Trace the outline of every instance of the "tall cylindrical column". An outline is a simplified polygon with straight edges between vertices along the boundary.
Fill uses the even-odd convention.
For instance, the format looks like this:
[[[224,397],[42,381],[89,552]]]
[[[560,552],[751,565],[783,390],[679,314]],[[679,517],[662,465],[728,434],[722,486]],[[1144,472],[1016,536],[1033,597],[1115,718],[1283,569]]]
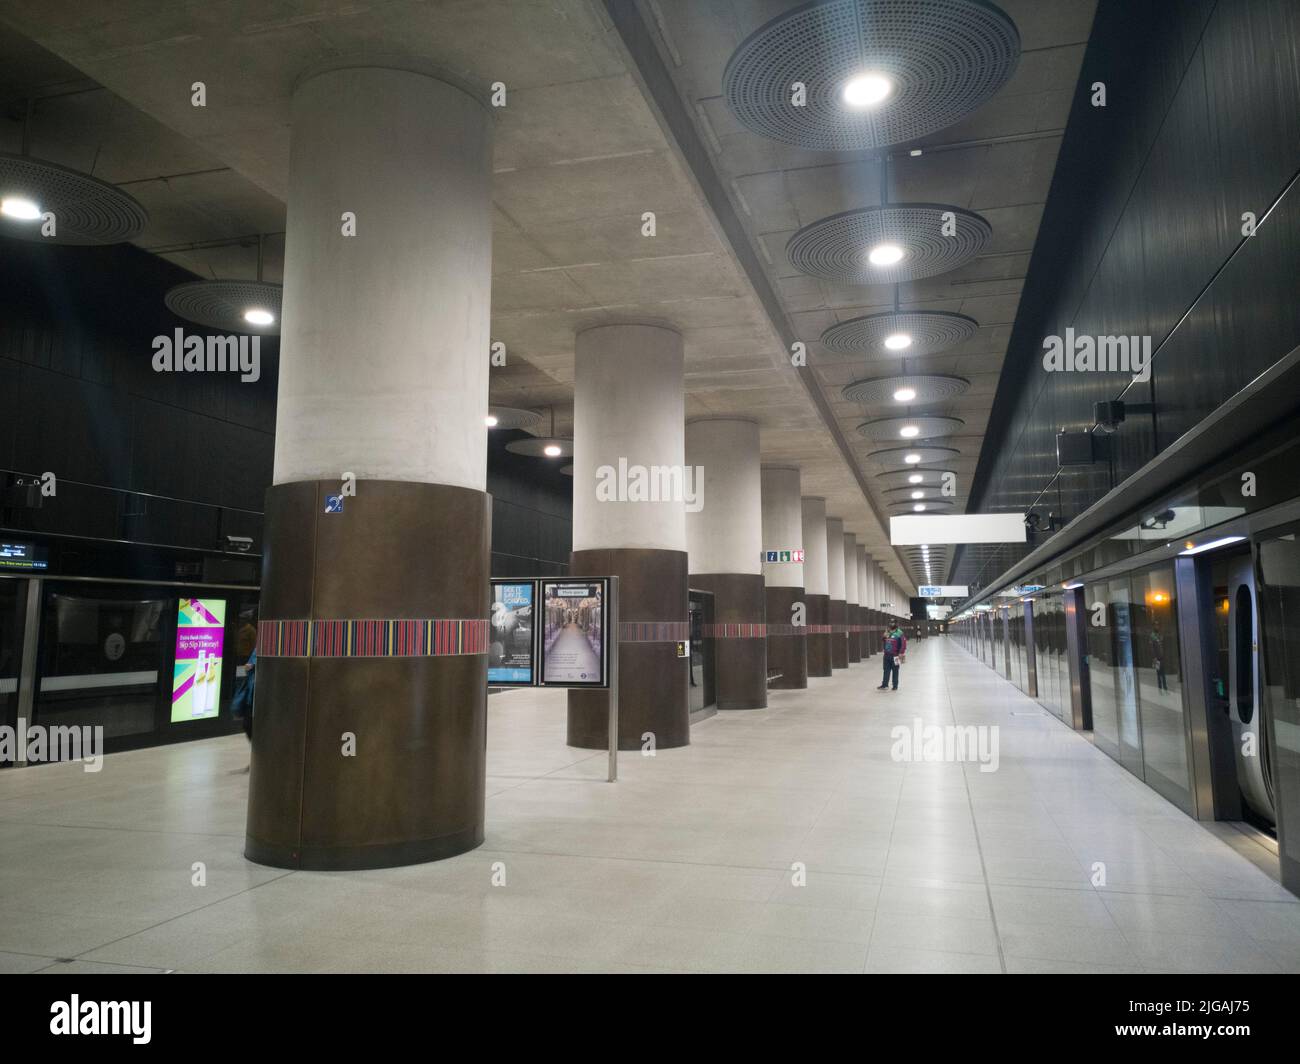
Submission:
[[[800,470],[792,467],[763,466],[761,474],[762,520],[766,606],[768,672],[780,674],[771,683],[772,687],[788,689],[806,688],[808,679],[804,563],[792,561],[794,551],[802,550],[802,520],[800,496]]]
[[[713,593],[713,616],[704,634],[714,642],[716,706],[720,710],[760,709],[767,705],[766,681],[767,665],[764,582],[762,572],[762,513],[758,423],[744,418],[706,418],[689,422],[686,427],[686,463],[703,479],[699,506],[687,506],[686,525],[691,587]]]
[[[855,551],[855,558],[858,575],[859,593],[861,606],[860,611],[859,649],[861,658],[865,660],[876,651],[871,639],[870,616],[871,601],[869,597],[865,545],[857,544]]]
[[[860,616],[858,571],[856,563],[856,535],[847,532],[843,538],[843,546],[845,565],[846,621],[847,652],[849,663],[855,663],[861,660],[861,646],[859,636]]]
[[[832,673],[829,604],[828,559],[826,540],[826,505],[824,497],[803,497],[801,501],[802,537],[804,556],[805,601],[807,605],[806,629],[808,672],[810,677],[827,677]]]
[[[685,468],[684,365],[682,337],[675,330],[656,325],[623,324],[592,327],[576,337],[572,575],[615,575],[620,578],[619,749],[640,749],[648,732],[659,749],[689,744],[688,660],[677,656],[677,642],[689,638],[686,532],[687,495],[698,497],[698,486]],[[568,701],[568,744],[598,749],[608,744],[607,692],[570,690]]]
[[[831,649],[832,669],[845,668],[848,664],[847,619],[845,592],[844,547],[843,521],[839,518],[828,517],[826,523],[829,600],[829,613],[831,629]]]
[[[415,60],[332,60],[301,79],[292,101],[286,248],[273,485],[267,492],[255,717],[245,854],[259,863],[314,869],[383,867],[445,857],[473,848],[483,841],[491,500],[485,489],[491,251],[491,119],[485,105]],[[355,216],[354,236],[341,218]]]

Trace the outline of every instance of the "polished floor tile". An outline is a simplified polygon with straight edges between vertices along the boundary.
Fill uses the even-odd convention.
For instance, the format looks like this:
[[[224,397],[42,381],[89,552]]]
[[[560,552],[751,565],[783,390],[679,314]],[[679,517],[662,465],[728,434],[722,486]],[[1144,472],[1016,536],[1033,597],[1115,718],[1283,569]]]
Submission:
[[[687,749],[621,755],[619,783],[605,783],[605,754],[566,747],[564,692],[509,691],[489,699],[487,838],[480,850],[435,864],[348,873],[290,872],[251,864],[242,855],[249,750],[240,736],[111,755],[99,774],[60,764],[0,773],[0,972],[949,972],[1300,971],[1300,901],[1278,886],[1260,845],[1191,820],[954,644],[936,637],[913,646],[899,692],[875,692],[876,661],[812,680],[807,691],[773,691],[767,710],[718,714],[695,726]],[[998,770],[982,771],[978,760],[912,760],[911,733],[923,725],[997,727]]]

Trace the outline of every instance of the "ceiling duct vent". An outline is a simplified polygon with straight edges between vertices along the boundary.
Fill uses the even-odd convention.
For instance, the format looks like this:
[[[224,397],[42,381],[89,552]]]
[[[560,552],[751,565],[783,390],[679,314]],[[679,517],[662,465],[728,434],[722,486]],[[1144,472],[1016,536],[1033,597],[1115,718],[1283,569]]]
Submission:
[[[936,353],[964,342],[974,336],[979,327],[978,322],[967,316],[949,312],[925,311],[891,311],[858,317],[833,325],[822,334],[821,343],[828,351],[877,357],[913,357]]]
[[[987,220],[975,213],[956,206],[914,203],[862,208],[836,214],[807,225],[794,234],[785,248],[791,264],[802,273],[830,280],[863,285],[890,284],[930,277],[951,271],[971,261],[986,245],[993,231]],[[870,258],[881,248],[893,249],[902,255],[878,266]],[[952,235],[945,235],[945,222],[955,223],[948,227]]]
[[[266,282],[242,280],[206,280],[182,283],[170,289],[164,297],[166,305],[177,316],[196,324],[222,332],[236,332],[263,335],[280,335],[282,289],[280,285]],[[263,325],[245,316],[257,312],[271,315],[271,320]]]
[[[0,235],[59,245],[108,245],[130,241],[140,236],[148,222],[148,213],[134,198],[115,187],[89,175],[24,155],[0,154],[0,195],[13,211],[0,212]],[[54,233],[46,236],[46,214],[53,214]]]
[[[1020,54],[1020,38],[1014,22],[1000,9],[982,0],[832,0],[806,5],[773,19],[742,42],[730,59],[723,74],[723,94],[735,117],[750,131],[784,143],[814,150],[859,150],[880,148],[916,140],[956,123],[989,99],[1013,76]],[[806,89],[801,103],[795,96],[796,83]]]
[[[908,375],[856,380],[842,388],[842,397],[847,401],[870,405],[921,405],[944,401],[960,395],[969,388],[969,381],[960,377],[936,375]]]

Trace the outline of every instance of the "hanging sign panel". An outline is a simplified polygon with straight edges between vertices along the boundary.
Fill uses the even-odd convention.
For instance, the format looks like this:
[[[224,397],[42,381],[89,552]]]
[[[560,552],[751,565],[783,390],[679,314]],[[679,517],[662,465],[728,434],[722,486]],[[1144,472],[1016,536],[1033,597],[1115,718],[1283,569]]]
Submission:
[[[1027,533],[1023,515],[1018,513],[1000,514],[904,515],[890,517],[890,541],[893,546],[936,544],[986,543],[1022,543],[1027,541]]]
[[[225,600],[205,598],[179,599],[175,645],[173,688],[170,719],[173,723],[192,720],[214,718],[219,716],[226,604]]]
[[[965,598],[969,596],[969,589],[967,585],[923,585],[918,588],[919,597],[926,598],[944,598],[948,597]]]
[[[531,686],[535,680],[535,581],[493,580],[490,619],[490,637],[488,683],[493,686]]]
[[[542,686],[605,687],[607,671],[607,630],[608,580],[602,578],[587,580],[541,580],[541,682]]]

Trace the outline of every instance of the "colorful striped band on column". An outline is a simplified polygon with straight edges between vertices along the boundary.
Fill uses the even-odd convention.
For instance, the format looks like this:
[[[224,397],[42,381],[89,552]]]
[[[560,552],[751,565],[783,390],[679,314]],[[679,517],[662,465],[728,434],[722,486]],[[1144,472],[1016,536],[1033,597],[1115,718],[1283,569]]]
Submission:
[[[811,630],[811,626],[804,625],[778,624],[768,623],[766,626],[766,633],[768,637],[777,636],[804,636]]]
[[[264,620],[259,622],[257,648],[258,658],[281,657],[409,657],[486,654],[489,644],[489,622],[485,619],[394,619],[390,620]]]
[[[768,626],[764,623],[712,623],[703,625],[702,633],[705,638],[764,638],[768,633]]]
[[[803,626],[807,634],[830,634],[833,626],[825,624],[811,624]]]
[[[690,639],[690,625],[688,621],[674,621],[672,622],[621,622],[619,626],[619,642],[676,642]]]

